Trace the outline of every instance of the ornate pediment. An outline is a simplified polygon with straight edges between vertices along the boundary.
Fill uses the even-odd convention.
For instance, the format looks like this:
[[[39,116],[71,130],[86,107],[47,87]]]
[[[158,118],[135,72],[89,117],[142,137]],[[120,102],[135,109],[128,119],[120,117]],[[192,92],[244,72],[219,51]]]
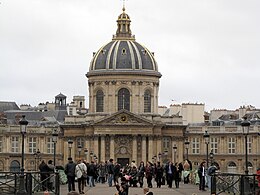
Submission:
[[[111,115],[98,120],[99,121],[95,121],[94,125],[153,125],[152,121],[146,119],[137,115],[126,110],[121,110]]]

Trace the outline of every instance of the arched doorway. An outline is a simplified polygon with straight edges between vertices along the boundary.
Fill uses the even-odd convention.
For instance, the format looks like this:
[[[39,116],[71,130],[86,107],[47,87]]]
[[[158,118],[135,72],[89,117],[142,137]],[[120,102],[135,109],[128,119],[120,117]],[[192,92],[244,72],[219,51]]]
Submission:
[[[20,166],[20,162],[16,160],[13,160],[10,165],[10,172],[20,172],[20,168],[21,170]]]

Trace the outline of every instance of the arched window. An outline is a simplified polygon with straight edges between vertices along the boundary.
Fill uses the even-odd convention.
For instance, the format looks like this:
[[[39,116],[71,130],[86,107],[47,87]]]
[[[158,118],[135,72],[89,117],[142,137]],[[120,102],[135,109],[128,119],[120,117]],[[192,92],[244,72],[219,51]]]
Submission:
[[[119,90],[118,93],[118,110],[125,109],[129,111],[130,111],[130,93],[128,89],[124,88],[123,88]]]
[[[144,94],[144,111],[145,113],[149,112],[150,114],[151,110],[151,92],[148,90],[146,90]]]
[[[104,110],[104,94],[102,90],[98,90],[96,94],[96,112],[103,112]]]
[[[232,161],[228,163],[227,166],[227,172],[230,173],[237,173],[237,166],[235,162]]]
[[[20,170],[20,165],[19,161],[15,160],[11,162],[10,167],[10,172],[19,172]]]

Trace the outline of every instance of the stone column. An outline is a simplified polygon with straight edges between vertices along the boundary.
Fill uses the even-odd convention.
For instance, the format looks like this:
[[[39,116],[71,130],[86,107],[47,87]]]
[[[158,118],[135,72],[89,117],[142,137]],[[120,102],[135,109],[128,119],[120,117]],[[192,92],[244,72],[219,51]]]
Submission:
[[[95,98],[94,89],[94,82],[93,81],[89,81],[88,86],[89,84],[89,112],[92,113],[93,113],[95,109],[94,108],[95,104],[94,103],[94,96]]]
[[[99,155],[99,141],[98,140],[99,136],[98,135],[94,135],[94,151],[93,151],[96,156],[98,157]]]
[[[111,137],[110,135],[110,158],[114,159],[115,157],[114,151],[115,149],[114,138],[113,134]]]
[[[140,160],[144,161],[145,165],[147,160],[146,157],[147,153],[146,142],[146,137],[144,134],[142,137],[142,159]]]
[[[101,146],[100,157],[99,161],[101,161],[105,162],[105,136],[102,135],[101,138]]]
[[[3,151],[1,152],[6,153],[4,152],[9,153],[11,150],[11,137],[10,136],[6,136],[6,144],[4,144],[3,145],[4,141],[3,139],[2,143]]]
[[[86,161],[89,162],[90,162],[90,155],[91,149],[90,138],[91,137],[87,136],[85,142],[86,149],[88,149],[88,152],[86,157]]]
[[[159,160],[159,158],[158,154],[161,153],[162,155],[162,140],[161,142],[162,137],[160,136],[158,136],[157,139],[157,146],[156,144],[157,150],[156,148],[157,154],[156,154],[157,156],[158,162],[160,159],[161,162],[161,156]]]
[[[172,147],[170,149],[169,153],[173,154],[172,155],[172,159],[171,157],[173,163],[176,162],[177,162],[177,154],[178,148],[179,150],[177,143],[175,142],[177,141],[172,138],[171,142],[172,140]],[[176,144],[177,148],[176,154],[174,153],[173,146],[175,146]],[[175,156],[176,159],[174,159]]]
[[[132,156],[132,160],[135,160],[136,164],[137,162],[137,136],[133,136],[133,147],[132,151],[133,149]]]
[[[183,153],[185,156],[184,147],[184,140],[179,140],[177,143],[177,148],[178,146],[177,152],[177,156],[176,154],[177,161],[175,162],[183,162],[184,158],[183,160]]]
[[[153,148],[153,136],[151,135],[149,135],[148,140],[148,160],[152,162],[152,159],[154,155],[155,155],[153,151],[154,151]]]

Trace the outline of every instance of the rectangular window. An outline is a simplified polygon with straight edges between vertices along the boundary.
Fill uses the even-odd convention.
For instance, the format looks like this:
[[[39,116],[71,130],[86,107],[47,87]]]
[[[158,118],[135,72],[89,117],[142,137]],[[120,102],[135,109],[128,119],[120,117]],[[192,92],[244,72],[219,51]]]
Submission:
[[[170,138],[166,137],[164,137],[163,140],[163,149],[169,149],[170,147]]]
[[[49,154],[53,154],[54,152],[54,144],[51,137],[48,137],[47,140],[47,153]]]
[[[252,154],[252,137],[248,137],[247,139],[248,153],[248,154]]]
[[[192,153],[195,154],[199,154],[200,150],[200,142],[199,138],[195,138],[197,137],[193,138],[192,139],[192,144],[191,142],[192,149]]]
[[[19,137],[17,136],[12,136],[11,139],[11,152],[14,153],[18,153],[19,151]]]
[[[214,137],[211,137],[210,140],[210,148],[211,146],[210,151],[214,152],[212,153],[214,154],[218,154],[218,138]]]
[[[29,144],[28,142],[29,146],[29,153],[34,153],[38,150],[36,149],[37,143],[37,138],[35,137],[29,137]]]
[[[80,146],[83,148],[84,148],[84,139],[80,138],[77,138],[77,147]]]
[[[0,137],[0,152],[3,152],[3,137]]]
[[[228,140],[228,153],[231,154],[235,154],[236,150],[235,149],[236,145],[235,142],[235,138],[231,137],[229,137]]]
[[[69,115],[73,115],[73,108],[69,108]]]

